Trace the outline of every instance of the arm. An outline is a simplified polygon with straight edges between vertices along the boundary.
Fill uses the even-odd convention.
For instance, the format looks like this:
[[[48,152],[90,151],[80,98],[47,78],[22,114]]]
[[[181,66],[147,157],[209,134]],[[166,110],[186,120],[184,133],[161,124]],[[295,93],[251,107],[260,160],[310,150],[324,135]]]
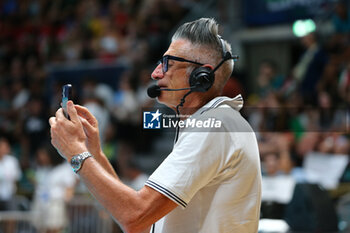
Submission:
[[[175,208],[177,204],[160,193],[146,186],[138,192],[126,186],[112,174],[106,170],[97,158],[89,157],[84,163],[82,168],[78,173],[90,191],[95,197],[110,213],[122,226],[126,232],[141,232],[147,229],[152,224]],[[79,117],[77,111],[74,107],[73,103],[69,100],[68,105],[68,112],[71,118],[70,121],[65,118],[61,108],[56,113],[56,117],[51,117],[49,121],[51,126],[51,143],[70,161],[72,156],[89,150],[86,143],[89,139],[84,131],[84,122]]]
[[[90,158],[85,161],[83,168],[78,172],[83,181],[94,196],[118,222],[126,232],[142,232],[149,228],[152,224],[178,206],[178,205],[160,193],[145,185],[140,191],[136,191],[125,185],[106,172],[93,158]]]

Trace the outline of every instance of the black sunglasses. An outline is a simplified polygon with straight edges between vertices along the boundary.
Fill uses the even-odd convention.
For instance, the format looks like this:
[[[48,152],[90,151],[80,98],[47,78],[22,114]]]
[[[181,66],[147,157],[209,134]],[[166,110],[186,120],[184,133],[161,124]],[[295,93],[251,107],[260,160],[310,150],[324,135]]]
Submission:
[[[161,64],[162,64],[162,69],[163,73],[166,73],[168,70],[168,60],[174,60],[182,62],[187,62],[192,63],[198,65],[202,65],[200,66],[204,65],[204,64],[197,62],[189,60],[183,58],[170,55],[166,55],[164,56],[158,61],[158,65]]]

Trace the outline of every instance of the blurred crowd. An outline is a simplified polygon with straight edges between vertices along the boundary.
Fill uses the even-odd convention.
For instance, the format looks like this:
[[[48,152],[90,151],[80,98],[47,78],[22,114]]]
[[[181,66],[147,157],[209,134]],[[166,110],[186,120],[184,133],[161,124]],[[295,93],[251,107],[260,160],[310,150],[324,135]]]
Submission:
[[[265,174],[270,175],[280,172],[289,174],[293,167],[302,167],[303,160],[309,153],[316,152],[327,154],[337,154],[348,155],[350,151],[349,125],[350,89],[350,14],[344,4],[338,3],[332,18],[334,34],[324,38],[315,32],[311,32],[300,38],[299,43],[305,49],[289,73],[280,73],[276,62],[265,60],[261,62],[256,80],[257,85],[254,92],[248,96],[248,106],[245,111],[246,116],[258,135],[261,157]],[[271,165],[272,157],[276,167],[272,170]]]
[[[133,113],[143,104],[147,104],[146,95],[143,88],[148,84],[150,75],[150,64],[154,65],[168,44],[168,34],[189,9],[193,1],[154,0],[106,1],[87,0],[89,1],[69,0],[48,1],[42,0],[22,1],[10,0],[0,1],[0,132],[9,140],[13,152],[20,160],[21,167],[25,169],[32,167],[35,163],[35,155],[39,147],[49,139],[47,118],[54,113],[59,106],[61,95],[61,85],[56,89],[52,87],[53,92],[47,95],[48,73],[46,68],[48,64],[64,63],[72,64],[84,60],[96,60],[105,64],[118,61],[127,65],[128,70],[122,75],[118,90],[111,86],[99,84],[95,78],[86,78],[82,84],[82,93],[79,97],[80,103],[88,105],[97,116],[101,123],[101,137],[105,136],[104,131],[108,129],[109,115],[112,114],[123,127],[126,134],[131,134],[126,129],[131,122]],[[113,136],[113,132],[106,132],[106,140]]]
[[[39,0],[20,1],[16,0],[0,0],[0,156],[0,210],[11,210],[19,208],[14,197],[18,194],[28,197],[33,203],[32,207],[36,212],[33,224],[43,232],[59,232],[67,223],[63,215],[65,202],[72,198],[72,188],[76,187],[77,180],[73,172],[57,159],[58,155],[49,145],[50,141],[48,119],[59,107],[61,96],[61,86],[55,83],[53,87],[48,87],[49,74],[47,66],[51,64],[76,64],[82,61],[93,61],[103,64],[121,63],[127,67],[120,80],[118,88],[99,83],[93,78],[86,78],[81,85],[82,93],[74,98],[91,110],[100,122],[100,130],[105,152],[125,181],[137,190],[147,177],[132,159],[135,150],[148,149],[151,134],[141,140],[135,136],[139,122],[135,117],[142,106],[151,104],[146,97],[145,87],[150,83],[150,65],[154,65],[168,45],[169,34],[189,10],[195,1],[156,0],[129,0],[125,1],[107,0],[59,0],[55,1]],[[10,232],[13,227],[9,222],[6,232]],[[53,91],[48,95],[48,89]]]
[[[147,178],[131,156],[141,151],[150,151],[153,138],[158,137],[157,133],[143,133],[140,119],[142,108],[156,104],[146,96],[146,90],[150,83],[150,75],[154,65],[168,46],[169,36],[174,28],[197,1],[155,0],[100,0],[57,0],[53,1],[39,0],[1,0],[0,5],[0,194],[0,211],[14,208],[9,201],[17,192],[33,200],[35,209],[46,209],[41,201],[53,196],[54,216],[62,214],[62,203],[72,198],[72,190],[76,185],[77,179],[72,173],[70,178],[66,168],[58,159],[58,155],[49,145],[50,141],[48,119],[59,107],[61,92],[60,85],[54,86],[49,99],[47,94],[48,76],[46,65],[51,64],[74,64],[84,60],[96,60],[107,65],[116,61],[126,65],[127,69],[120,77],[118,88],[104,84],[93,78],[84,79],[80,95],[75,97],[79,103],[87,107],[98,119],[103,150],[125,181],[138,190]],[[331,21],[334,27],[334,33],[326,38],[312,32],[299,39],[303,52],[288,73],[281,73],[276,62],[268,60],[261,61],[258,76],[254,79],[255,87],[243,87],[234,73],[223,92],[230,97],[243,91],[246,101],[243,113],[257,133],[264,176],[276,176],[280,174],[292,174],[299,181],[305,181],[305,175],[296,169],[302,167],[305,157],[314,151],[330,155],[339,154],[349,155],[350,149],[349,125],[350,83],[350,13],[344,5],[339,4],[333,13]],[[59,229],[66,224],[63,217],[61,222],[49,222],[51,229]],[[38,228],[46,228],[37,221]],[[58,179],[65,173],[66,180]],[[55,190],[55,195],[50,195],[51,188]],[[5,167],[11,170],[7,175]]]

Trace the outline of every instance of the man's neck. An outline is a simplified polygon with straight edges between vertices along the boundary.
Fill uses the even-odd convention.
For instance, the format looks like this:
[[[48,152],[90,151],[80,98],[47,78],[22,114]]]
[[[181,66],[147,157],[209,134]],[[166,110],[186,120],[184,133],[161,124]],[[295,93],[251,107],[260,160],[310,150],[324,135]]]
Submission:
[[[188,99],[186,97],[186,100],[183,106],[179,108],[180,116],[181,119],[185,119],[194,114],[195,112],[206,104],[213,99],[219,95],[211,96],[204,96],[199,93],[191,93]],[[195,96],[190,96],[193,95]]]

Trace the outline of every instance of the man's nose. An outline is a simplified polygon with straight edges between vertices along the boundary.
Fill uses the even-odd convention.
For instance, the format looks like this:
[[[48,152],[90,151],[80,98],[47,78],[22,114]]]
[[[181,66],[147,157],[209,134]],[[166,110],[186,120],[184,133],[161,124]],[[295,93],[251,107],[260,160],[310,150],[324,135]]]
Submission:
[[[164,76],[164,74],[162,68],[162,64],[158,64],[158,65],[154,70],[151,75],[151,77],[153,80],[157,80],[163,78]]]

